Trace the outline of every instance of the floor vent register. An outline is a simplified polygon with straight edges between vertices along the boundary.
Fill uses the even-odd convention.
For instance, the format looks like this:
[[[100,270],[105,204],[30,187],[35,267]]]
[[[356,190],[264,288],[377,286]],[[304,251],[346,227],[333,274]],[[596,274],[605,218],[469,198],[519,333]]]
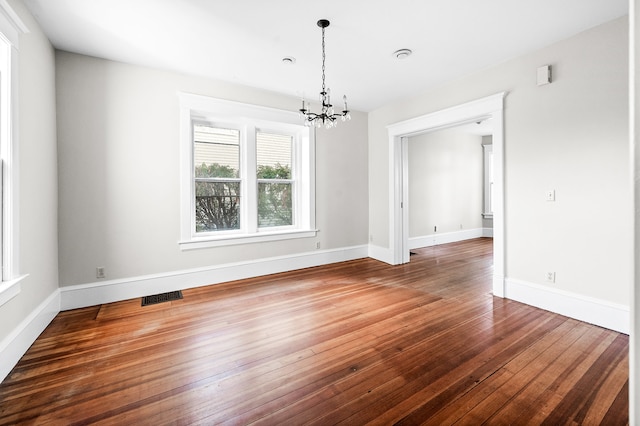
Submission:
[[[183,299],[182,291],[172,291],[168,292],[154,295],[146,296],[142,298],[141,306],[146,306],[166,302]]]

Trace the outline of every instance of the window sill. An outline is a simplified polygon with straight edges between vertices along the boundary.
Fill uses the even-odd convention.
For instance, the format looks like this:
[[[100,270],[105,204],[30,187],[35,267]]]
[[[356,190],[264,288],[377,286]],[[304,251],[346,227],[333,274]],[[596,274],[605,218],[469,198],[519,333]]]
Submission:
[[[229,235],[217,237],[213,236],[201,237],[195,237],[188,241],[183,241],[179,242],[180,249],[184,251],[197,249],[235,245],[284,240],[302,238],[316,237],[317,230],[294,230],[292,231],[279,231],[275,232],[243,235]]]
[[[6,303],[21,292],[20,282],[28,276],[28,274],[17,277],[17,278],[8,281],[4,281],[0,283],[0,307]]]

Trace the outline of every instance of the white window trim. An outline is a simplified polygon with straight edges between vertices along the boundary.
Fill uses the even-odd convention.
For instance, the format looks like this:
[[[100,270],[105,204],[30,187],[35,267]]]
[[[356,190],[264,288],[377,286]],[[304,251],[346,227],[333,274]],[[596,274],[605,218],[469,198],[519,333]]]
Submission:
[[[1,175],[2,193],[2,223],[0,236],[2,243],[2,281],[0,285],[0,307],[21,292],[20,282],[28,275],[20,275],[19,268],[19,242],[18,229],[19,207],[18,190],[19,186],[18,135],[18,116],[17,112],[18,90],[18,65],[19,61],[18,52],[20,35],[28,32],[28,28],[5,0],[0,0],[0,35],[2,46],[0,54],[0,92],[7,95],[0,97],[0,144],[2,163]]]
[[[483,150],[483,211],[482,216],[486,219],[493,219],[493,212],[491,208],[492,185],[491,168],[491,159],[493,152],[493,144],[482,144]]]
[[[315,132],[301,123],[298,113],[185,93],[179,93],[180,109],[180,236],[179,247],[183,250],[187,250],[299,238],[308,238],[316,236],[315,219]],[[296,187],[297,205],[295,226],[256,229],[252,227],[250,232],[222,232],[218,234],[196,235],[194,230],[193,148],[192,124],[194,121],[225,122],[246,125],[251,133],[256,129],[263,131],[274,131],[285,128],[301,134],[302,142],[293,152],[296,157],[295,162],[305,169],[297,171]]]

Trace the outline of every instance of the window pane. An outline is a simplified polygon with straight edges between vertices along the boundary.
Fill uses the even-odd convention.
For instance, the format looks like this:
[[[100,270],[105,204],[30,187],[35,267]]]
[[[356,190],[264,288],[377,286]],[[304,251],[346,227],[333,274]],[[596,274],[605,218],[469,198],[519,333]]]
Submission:
[[[258,182],[258,227],[264,227],[283,226],[292,225],[292,183],[270,183]]]
[[[257,175],[258,179],[291,179],[292,137],[288,135],[280,135],[261,132],[257,132],[256,139]]]
[[[195,177],[230,178],[235,178],[239,177],[240,146],[240,134],[238,130],[217,128],[209,126],[194,124],[194,157]]]
[[[195,182],[196,195],[195,206],[195,214],[196,232],[206,232],[224,230],[240,229],[240,182]]]

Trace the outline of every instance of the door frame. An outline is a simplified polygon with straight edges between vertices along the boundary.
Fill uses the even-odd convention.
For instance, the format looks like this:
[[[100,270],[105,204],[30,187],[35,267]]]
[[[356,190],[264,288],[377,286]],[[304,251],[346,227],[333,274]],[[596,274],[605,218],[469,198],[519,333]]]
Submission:
[[[504,141],[503,116],[505,92],[490,96],[387,126],[389,141],[389,240],[394,265],[408,263],[410,258],[408,241],[409,237],[408,202],[408,158],[407,149],[409,137],[488,119],[492,119],[493,135],[494,177],[493,208],[493,255],[494,259],[493,292],[494,296],[505,297],[505,269],[504,176]]]

